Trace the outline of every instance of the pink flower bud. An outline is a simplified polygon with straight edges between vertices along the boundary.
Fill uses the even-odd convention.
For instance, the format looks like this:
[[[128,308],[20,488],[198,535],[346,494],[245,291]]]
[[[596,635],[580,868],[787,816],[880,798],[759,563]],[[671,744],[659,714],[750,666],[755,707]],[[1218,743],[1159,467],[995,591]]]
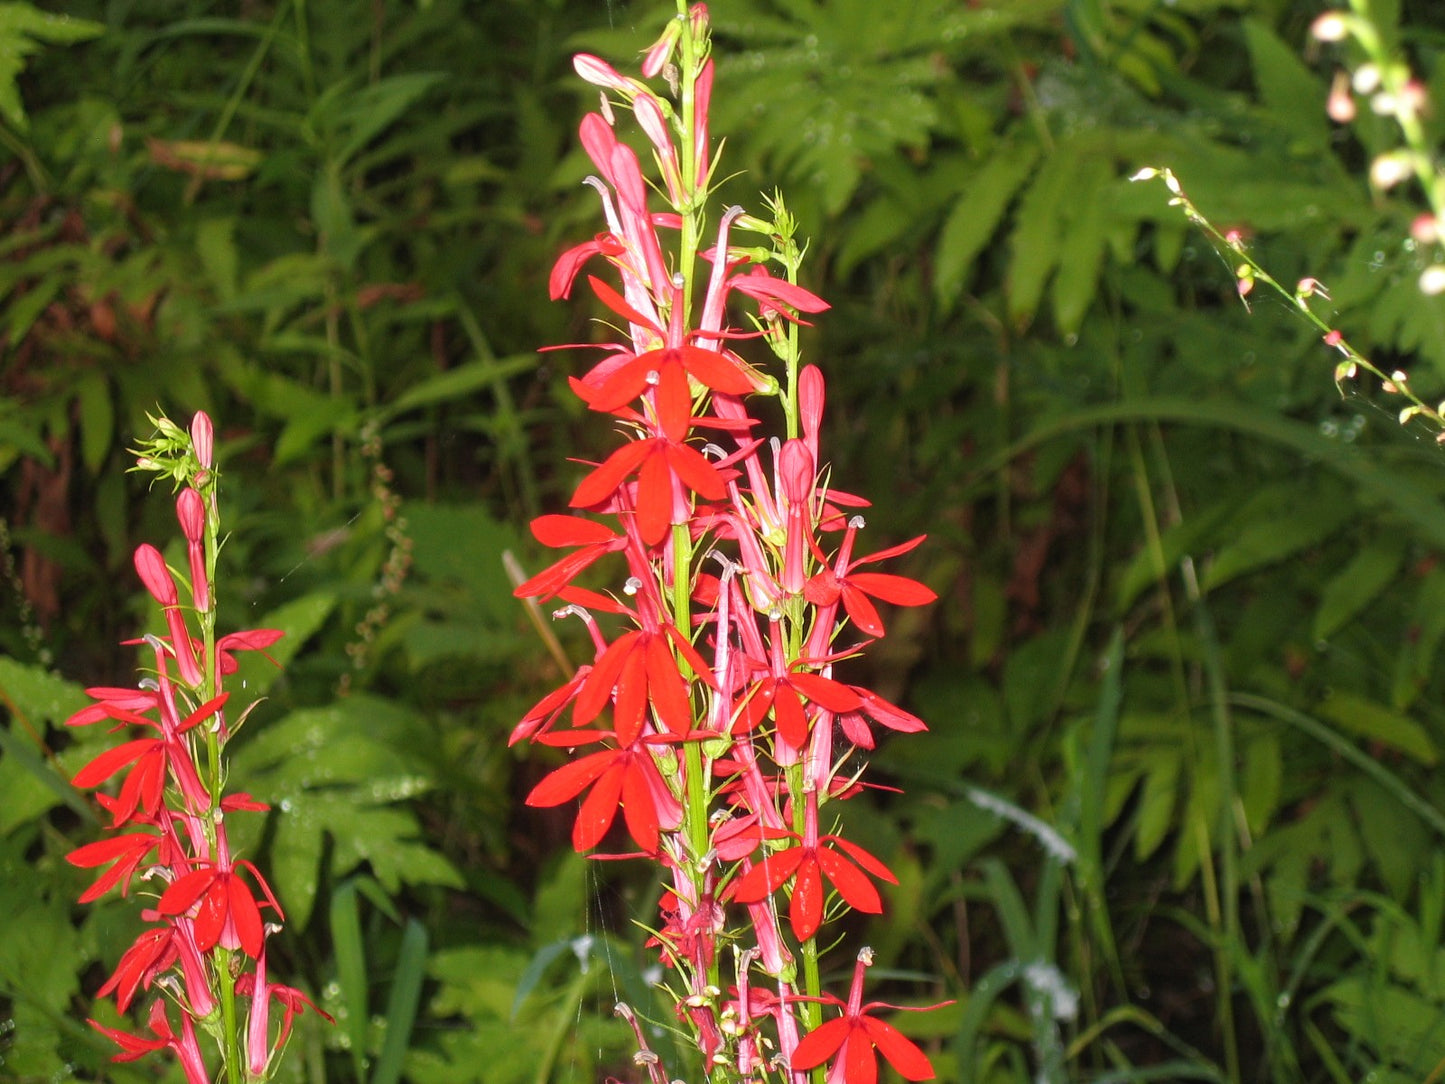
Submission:
[[[642,62],[641,71],[645,78],[654,78],[659,74],[670,59],[677,43],[681,23],[676,19],[671,19],[668,23],[662,35],[649,49]]]
[[[1348,76],[1344,71],[1337,71],[1333,79],[1327,102],[1326,112],[1330,119],[1337,123],[1344,124],[1353,121],[1357,111]]]
[[[188,558],[191,576],[193,601],[196,609],[203,612],[209,610],[209,588],[204,551],[205,509],[203,499],[195,489],[187,487],[179,495],[177,501],[177,516],[182,530],[187,540]]]
[[[800,419],[806,443],[816,462],[819,455],[819,435],[825,400],[824,378],[819,367],[810,364],[803,369],[798,378],[798,402]]]
[[[134,564],[137,572],[146,588],[155,600],[164,607],[173,607],[179,604],[178,590],[162,556],[155,547],[149,544],[143,544],[136,549],[134,556]]]
[[[574,56],[573,61],[574,68],[580,77],[591,84],[630,95],[635,89],[632,84],[607,62],[591,54],[579,53]]]
[[[210,417],[204,412],[197,412],[192,421],[190,431],[193,447],[196,457],[202,468],[209,470],[213,468],[213,454],[214,438],[213,427]]]

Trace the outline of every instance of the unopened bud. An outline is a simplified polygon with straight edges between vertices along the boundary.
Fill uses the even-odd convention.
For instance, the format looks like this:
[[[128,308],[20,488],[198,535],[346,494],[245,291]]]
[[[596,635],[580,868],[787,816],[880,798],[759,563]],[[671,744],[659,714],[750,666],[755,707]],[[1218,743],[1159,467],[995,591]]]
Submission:
[[[1372,164],[1370,170],[1370,178],[1373,185],[1382,190],[1388,190],[1408,178],[1412,171],[1410,161],[1406,155],[1399,153],[1391,153],[1378,156]]]
[[[1330,43],[1342,41],[1348,33],[1348,25],[1343,15],[1337,12],[1328,12],[1316,18],[1312,24],[1310,30],[1311,35],[1318,41]]]
[[[1381,86],[1381,74],[1377,65],[1367,63],[1360,66],[1354,73],[1351,80],[1352,86],[1355,92],[1361,95],[1370,95]]]
[[[1339,124],[1349,123],[1355,118],[1357,110],[1348,75],[1343,71],[1336,71],[1327,100],[1326,112],[1330,119]]]

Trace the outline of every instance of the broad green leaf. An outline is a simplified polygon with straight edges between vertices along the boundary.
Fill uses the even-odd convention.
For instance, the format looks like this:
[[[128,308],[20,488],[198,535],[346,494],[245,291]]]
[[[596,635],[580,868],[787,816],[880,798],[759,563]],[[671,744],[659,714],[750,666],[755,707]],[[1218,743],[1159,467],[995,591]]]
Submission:
[[[968,273],[976,257],[997,231],[1005,211],[1040,157],[1037,144],[1009,142],[1000,145],[978,174],[967,182],[960,199],[944,222],[937,247],[934,285],[936,298],[946,307],[951,306],[957,295],[967,284]]]
[[[76,386],[82,460],[90,474],[98,474],[111,445],[115,426],[114,405],[110,388],[105,378],[96,372],[82,378]]]
[[[1138,810],[1138,819],[1134,843],[1134,853],[1137,860],[1143,861],[1153,854],[1177,825],[1176,818],[1179,802],[1180,757],[1178,753],[1162,751],[1146,759]]]
[[[461,398],[481,388],[494,385],[512,376],[536,367],[537,359],[534,353],[498,359],[481,359],[465,363],[409,386],[406,391],[382,409],[382,416],[388,419],[425,405]]]
[[[1349,788],[1349,799],[1362,840],[1373,864],[1396,899],[1406,901],[1420,884],[1420,856],[1430,852],[1432,841],[1426,827],[1397,803],[1389,793],[1372,780],[1356,779]]]
[[[1240,507],[1234,519],[1223,527],[1226,539],[1208,565],[1203,580],[1206,589],[1213,589],[1241,575],[1267,567],[1326,539],[1359,513],[1351,503],[1294,482],[1271,487],[1258,493]]]
[[[1333,721],[1347,731],[1369,741],[1377,742],[1404,753],[1423,765],[1430,766],[1436,763],[1437,752],[1425,728],[1419,723],[1392,709],[1345,690],[1337,690],[1314,709],[1318,714]]]
[[[1105,253],[1113,210],[1113,192],[1117,182],[1111,160],[1101,156],[1085,159],[1075,180],[1073,202],[1064,233],[1059,242],[1059,265],[1052,284],[1052,303],[1058,330],[1065,335],[1075,335],[1095,294],[1100,267]]]
[[[29,58],[40,50],[41,43],[64,45],[99,37],[106,29],[103,24],[66,15],[46,13],[25,2],[0,3],[0,117],[22,133],[28,130],[28,121],[17,84]]]
[[[1244,747],[1244,766],[1239,782],[1239,796],[1251,834],[1257,839],[1264,834],[1279,809],[1283,782],[1283,757],[1279,737],[1273,733],[1263,733],[1250,739]]]
[[[1357,616],[1394,580],[1404,558],[1405,538],[1392,534],[1368,540],[1345,567],[1327,582],[1321,594],[1320,603],[1314,619],[1311,635],[1316,641],[1327,639]]]
[[[1072,199],[1084,148],[1079,141],[1071,141],[1055,148],[1034,173],[1032,181],[1019,202],[1013,231],[1008,242],[1010,258],[1005,276],[1009,316],[1017,323],[1026,325],[1036,314],[1048,279],[1060,262],[1060,244]]]
[[[1328,145],[1330,127],[1323,105],[1325,90],[1320,81],[1300,59],[1298,49],[1280,39],[1263,19],[1251,17],[1242,21],[1255,83],[1265,104],[1281,125],[1312,148],[1320,149]]]

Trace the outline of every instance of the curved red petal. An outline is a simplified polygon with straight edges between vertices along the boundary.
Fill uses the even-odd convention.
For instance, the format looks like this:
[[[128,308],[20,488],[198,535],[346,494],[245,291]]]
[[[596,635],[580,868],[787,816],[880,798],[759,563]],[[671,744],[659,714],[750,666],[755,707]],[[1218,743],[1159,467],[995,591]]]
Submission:
[[[579,484],[569,503],[573,508],[587,508],[601,504],[612,498],[625,479],[635,471],[651,450],[648,441],[629,441],[614,452]]]
[[[630,763],[623,771],[623,779],[621,799],[625,822],[630,834],[642,850],[649,854],[655,854],[659,847],[659,818],[648,781],[638,765]],[[647,756],[644,752],[638,756]]]
[[[797,868],[805,856],[805,850],[800,846],[787,849],[770,855],[754,865],[734,883],[733,897],[740,903],[757,903],[778,889]]]
[[[918,581],[907,577],[884,573],[863,572],[850,574],[847,579],[850,584],[869,595],[887,602],[899,605],[923,605],[936,601],[938,596],[934,591]]]
[[[871,1017],[864,1016],[859,1018],[859,1022],[869,1038],[892,1067],[908,1080],[916,1082],[932,1079],[935,1074],[929,1059],[919,1047],[890,1024]]]
[[[534,787],[525,800],[526,805],[534,807],[549,807],[559,805],[574,798],[606,771],[619,754],[616,750],[603,750],[561,766],[549,774]]]
[[[604,544],[620,538],[609,528],[603,524],[581,516],[558,514],[550,514],[536,517],[529,526],[535,538],[544,545],[553,548]]]
[[[806,853],[799,864],[790,902],[789,915],[793,931],[800,941],[805,941],[814,936],[821,924],[825,892],[817,858],[814,854]]]
[[[255,959],[259,956],[263,941],[263,925],[258,905],[249,888],[239,876],[233,872],[227,879],[227,894],[226,905],[240,948],[248,957]]]
[[[688,345],[680,348],[679,359],[688,372],[701,383],[715,391],[732,395],[746,395],[755,390],[756,384],[737,363],[720,353],[694,346]]]
[[[575,822],[572,835],[574,848],[579,852],[593,849],[603,838],[615,818],[621,797],[624,774],[621,765],[613,764],[599,779],[582,804]]]
[[[648,693],[657,715],[669,732],[683,737],[691,731],[693,719],[687,686],[668,647],[667,640],[661,636],[654,636],[648,642],[646,654]]]
[[[840,682],[815,674],[804,672],[796,672],[789,675],[788,682],[810,701],[834,713],[858,710],[863,704],[857,693],[850,687]]]
[[[882,901],[876,888],[860,870],[840,854],[825,847],[820,847],[817,852],[818,864],[844,900],[856,910],[871,914],[882,913]]]
[[[673,500],[672,476],[665,454],[661,454],[660,441],[647,441],[646,446],[649,452],[640,469],[637,490],[637,517],[639,533],[646,545],[657,545],[665,539],[672,522]]]
[[[72,783],[78,788],[92,788],[103,782],[127,765],[137,760],[162,744],[161,739],[138,739],[101,753],[80,770],[72,779]]]
[[[823,837],[826,841],[836,846],[861,867],[880,879],[892,884],[897,884],[898,880],[883,862],[860,846],[839,836],[831,835]]]
[[[795,1048],[790,1063],[792,1070],[808,1070],[820,1065],[835,1053],[849,1036],[852,1024],[847,1017],[841,1016],[829,1020],[815,1028],[802,1038]]]
[[[714,465],[693,447],[678,442],[668,446],[666,456],[673,470],[689,489],[710,501],[720,501],[726,498],[726,484]]]
[[[639,641],[633,649],[629,651],[618,676],[616,700],[614,706],[614,727],[619,745],[630,746],[641,734],[649,690],[650,672],[648,654],[648,641]]]
[[[843,585],[841,593],[844,609],[856,627],[864,633],[873,637],[882,637],[885,633],[885,628],[876,607],[871,603],[865,593],[858,589],[849,581]]]

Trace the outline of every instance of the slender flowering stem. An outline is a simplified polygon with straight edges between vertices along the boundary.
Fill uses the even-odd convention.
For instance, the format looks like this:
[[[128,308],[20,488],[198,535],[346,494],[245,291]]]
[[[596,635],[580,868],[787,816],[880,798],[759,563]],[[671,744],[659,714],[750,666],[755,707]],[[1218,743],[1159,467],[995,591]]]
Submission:
[[[877,914],[893,875],[882,862],[837,833],[832,803],[853,797],[876,727],[907,733],[925,729],[920,719],[833,675],[834,666],[885,633],[873,601],[923,606],[936,598],[928,587],[904,576],[854,569],[910,551],[921,539],[856,560],[852,554],[866,500],[832,489],[820,445],[824,377],[801,358],[799,326],[828,303],[800,285],[802,246],[781,195],[768,199],[766,218],[729,207],[716,216],[715,244],[703,249],[715,164],[707,128],[714,73],[706,7],[682,4],[642,62],[644,77],[665,76],[667,92],[622,74],[598,56],[574,57],[577,74],[603,90],[604,105],[579,125],[608,230],[562,254],[549,279],[553,299],[569,297],[585,263],[604,260],[618,286],[588,274],[590,291],[627,329],[571,387],[591,410],[614,417],[626,439],[584,477],[569,500],[576,518],[552,514],[533,521],[539,543],[571,551],[515,589],[520,598],[563,601],[557,615],[582,616],[592,641],[593,658],[524,716],[511,737],[574,752],[525,799],[539,808],[578,802],[572,840],[580,852],[615,844],[655,864],[666,887],[651,944],[673,972],[677,1019],[691,1032],[703,1072],[713,1080],[823,1081],[823,1060],[792,1062],[823,1021],[823,931],[851,908]],[[629,111],[649,143],[667,210],[651,211],[639,157],[612,130]],[[741,353],[741,344],[761,339],[781,369],[781,379]],[[871,1063],[852,1057],[832,1080],[866,1084]],[[725,988],[721,946],[738,948],[736,984]],[[775,402],[782,435],[771,438],[756,415]],[[639,1056],[655,1080],[662,1073],[639,1033]],[[735,309],[744,310],[747,326],[728,323]],[[604,590],[579,584],[585,570]],[[623,625],[610,633],[596,614]]]
[[[115,1061],[131,1061],[167,1049],[178,1057],[189,1084],[208,1084],[213,1079],[197,1035],[210,1035],[219,1053],[218,1078],[229,1084],[252,1084],[272,1078],[287,1040],[293,1015],[311,1002],[296,990],[266,981],[263,944],[284,919],[280,905],[255,865],[232,851],[227,830],[228,817],[268,809],[245,793],[224,794],[224,749],[235,728],[226,721],[229,702],[223,679],[235,670],[234,651],[267,648],[282,635],[276,630],[253,630],[217,637],[215,577],[221,527],[212,422],[198,413],[187,431],[165,418],[152,419],[157,433],[137,450],[137,469],[169,478],[177,488],[176,515],[187,547],[188,590],[184,596],[159,550],[147,543],[135,550],[135,571],[164,614],[169,636],[142,640],[154,661],[151,673],[136,689],[94,688],[87,691],[95,702],[66,720],[76,726],[110,720],[149,735],[100,754],[74,777],[76,786],[98,787],[124,772],[116,797],[101,791],[97,800],[112,816],[111,830],[135,828],[124,836],[79,847],[67,859],[85,869],[113,863],[80,898],[86,903],[114,888],[129,896],[136,874],[162,885],[153,907],[141,912],[150,925],[123,956],[99,995],[115,994],[117,1008],[124,1013],[139,993],[155,991],[148,1024],[152,1039],[91,1023],[121,1047]],[[269,1029],[269,1002],[274,998],[287,1008],[274,1040]],[[182,1011],[179,1034],[170,1023],[169,1000]]]

